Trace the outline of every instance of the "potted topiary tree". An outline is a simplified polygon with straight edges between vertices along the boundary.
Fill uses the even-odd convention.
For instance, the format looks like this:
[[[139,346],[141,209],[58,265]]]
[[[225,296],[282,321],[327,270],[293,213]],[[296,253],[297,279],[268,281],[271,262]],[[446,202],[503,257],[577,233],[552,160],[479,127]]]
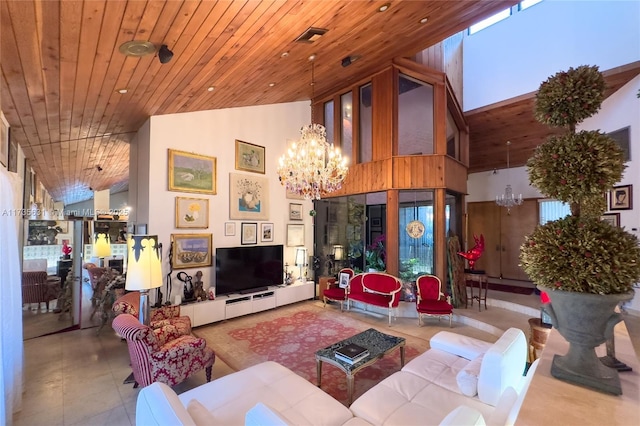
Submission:
[[[523,269],[539,288],[548,293],[551,303],[544,308],[552,318],[553,325],[570,344],[568,353],[563,356],[555,355],[550,373],[556,378],[609,393],[622,394],[617,371],[603,365],[595,353],[595,347],[605,342],[613,333],[613,327],[623,318],[613,310],[619,303],[633,297],[632,285],[640,279],[640,250],[636,236],[599,219],[606,209],[606,194],[621,178],[625,167],[622,151],[615,141],[599,131],[576,131],[576,125],[598,111],[604,98],[605,80],[596,66],[580,66],[553,75],[542,83],[536,96],[535,117],[541,123],[567,128],[566,134],[551,137],[537,148],[527,164],[530,182],[546,196],[568,203],[572,213],[568,216],[539,226],[527,237],[521,248],[520,258]]]

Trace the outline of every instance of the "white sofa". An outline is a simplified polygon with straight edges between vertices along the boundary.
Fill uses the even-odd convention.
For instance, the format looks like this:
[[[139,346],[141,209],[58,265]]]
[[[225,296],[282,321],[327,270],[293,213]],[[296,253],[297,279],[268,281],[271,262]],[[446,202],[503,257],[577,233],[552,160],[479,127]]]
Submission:
[[[311,383],[275,362],[265,362],[223,377],[178,395],[168,386],[156,382],[142,389],[138,396],[136,412],[136,425],[243,425],[344,425],[348,426],[369,425],[507,424],[514,420],[525,392],[523,373],[527,356],[527,342],[522,330],[510,328],[494,344],[445,331],[437,333],[431,340],[431,348],[361,396],[348,408]]]

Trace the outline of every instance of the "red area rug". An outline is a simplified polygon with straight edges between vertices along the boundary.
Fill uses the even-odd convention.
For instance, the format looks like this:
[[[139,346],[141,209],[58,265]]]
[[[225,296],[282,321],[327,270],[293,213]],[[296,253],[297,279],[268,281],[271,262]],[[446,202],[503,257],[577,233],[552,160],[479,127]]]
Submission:
[[[208,344],[216,351],[216,355],[236,371],[266,360],[276,361],[313,383],[317,385],[316,363],[314,355],[316,351],[372,327],[368,323],[354,319],[331,308],[324,309],[312,304],[300,304],[226,321],[209,327],[197,329],[197,335],[206,338]],[[400,370],[400,350],[392,352],[374,364],[358,372],[355,377],[354,399],[391,374]],[[341,402],[347,405],[346,374],[336,367],[327,363],[323,363],[322,378],[322,389]],[[394,331],[393,327],[374,327],[385,333],[407,338],[405,357],[407,362],[428,348],[428,341]]]

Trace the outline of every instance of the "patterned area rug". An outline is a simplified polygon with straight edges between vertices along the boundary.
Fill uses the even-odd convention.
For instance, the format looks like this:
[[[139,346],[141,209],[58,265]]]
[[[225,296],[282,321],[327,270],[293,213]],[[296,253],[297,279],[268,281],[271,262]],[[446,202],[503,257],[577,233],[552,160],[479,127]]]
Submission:
[[[198,336],[204,337],[219,357],[233,369],[239,370],[267,360],[276,361],[313,383],[317,385],[316,363],[314,355],[316,351],[372,327],[371,324],[351,318],[346,314],[340,314],[334,309],[320,307],[310,303],[304,303],[234,319],[194,330]],[[397,349],[374,364],[358,372],[355,376],[354,400],[367,390],[391,374],[400,370],[400,353]],[[327,363],[323,363],[322,378],[322,389],[341,402],[347,405],[346,374],[336,367]],[[392,327],[373,327],[384,333],[406,338],[405,357],[406,363],[429,348],[427,341],[400,333]]]

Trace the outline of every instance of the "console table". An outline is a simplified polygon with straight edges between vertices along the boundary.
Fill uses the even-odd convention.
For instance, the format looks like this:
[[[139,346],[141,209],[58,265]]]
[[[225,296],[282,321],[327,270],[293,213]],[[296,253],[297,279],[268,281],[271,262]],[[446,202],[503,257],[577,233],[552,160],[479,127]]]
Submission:
[[[465,284],[471,280],[470,291],[470,296],[468,293],[466,298],[465,307],[470,300],[472,307],[474,299],[478,301],[479,310],[481,311],[481,301],[485,301],[484,302],[485,311],[487,309],[487,305],[486,301],[488,289],[488,276],[483,272],[477,271],[479,272],[465,272]],[[475,282],[479,283],[478,284],[478,296],[475,295]]]

